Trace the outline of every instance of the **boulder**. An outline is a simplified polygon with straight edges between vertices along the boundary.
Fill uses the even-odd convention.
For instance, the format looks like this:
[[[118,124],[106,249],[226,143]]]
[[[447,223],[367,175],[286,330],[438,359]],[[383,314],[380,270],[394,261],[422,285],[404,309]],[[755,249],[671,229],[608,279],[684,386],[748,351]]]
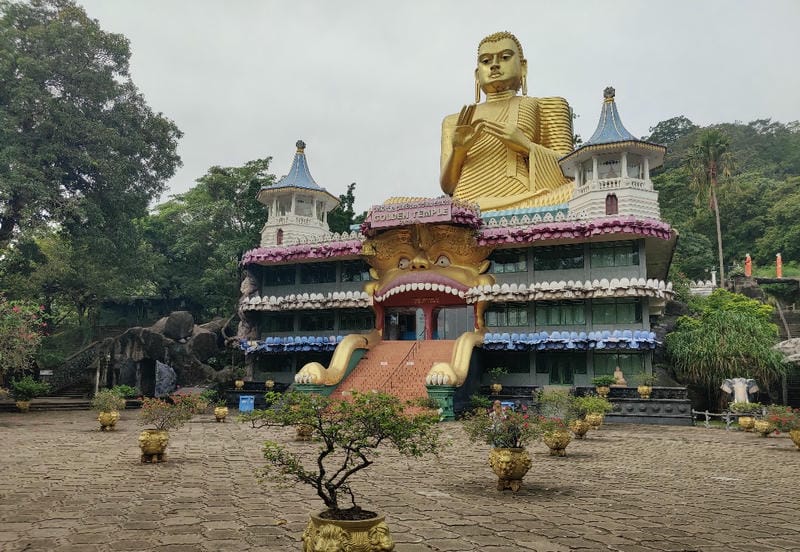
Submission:
[[[164,335],[169,338],[177,341],[187,339],[191,336],[195,326],[193,316],[187,311],[176,311],[171,313],[167,318],[164,330]]]

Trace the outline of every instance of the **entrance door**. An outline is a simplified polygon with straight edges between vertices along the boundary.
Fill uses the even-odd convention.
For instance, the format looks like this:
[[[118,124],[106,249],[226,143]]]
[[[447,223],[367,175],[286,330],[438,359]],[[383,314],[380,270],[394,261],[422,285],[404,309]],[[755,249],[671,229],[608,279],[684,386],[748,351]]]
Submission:
[[[470,332],[474,330],[474,308],[470,306],[455,306],[451,307],[444,307],[438,310],[436,314],[436,323],[434,335],[434,339],[455,340],[461,335],[466,332]]]
[[[401,308],[393,308],[387,310],[385,317],[384,334],[385,338],[389,340],[418,340],[417,323],[418,316],[415,309]],[[422,332],[424,338],[424,315],[419,326]]]

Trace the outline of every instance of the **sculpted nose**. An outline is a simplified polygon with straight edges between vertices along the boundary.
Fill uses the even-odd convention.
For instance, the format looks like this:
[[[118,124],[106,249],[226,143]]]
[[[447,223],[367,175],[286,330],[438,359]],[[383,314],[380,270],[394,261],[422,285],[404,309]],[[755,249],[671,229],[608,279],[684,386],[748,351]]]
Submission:
[[[411,262],[410,266],[411,270],[424,270],[428,269],[429,265],[428,260],[422,257],[415,257]]]

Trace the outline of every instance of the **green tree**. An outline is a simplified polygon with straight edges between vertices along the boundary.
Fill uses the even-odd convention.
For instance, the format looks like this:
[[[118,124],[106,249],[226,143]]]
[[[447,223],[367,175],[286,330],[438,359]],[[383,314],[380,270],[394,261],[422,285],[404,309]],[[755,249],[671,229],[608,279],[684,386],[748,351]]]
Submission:
[[[710,204],[715,217],[720,275],[721,282],[725,281],[724,261],[718,197],[720,183],[730,178],[733,165],[733,157],[729,150],[730,142],[726,135],[715,129],[711,129],[702,133],[695,144],[690,160],[694,184],[702,195],[708,194],[710,198]]]
[[[158,206],[151,215],[140,220],[140,226],[146,240],[156,255],[153,284],[157,293],[166,298],[184,297],[204,306],[207,314],[223,315],[232,311],[238,299],[239,279],[239,262],[244,252],[259,245],[260,231],[266,219],[266,208],[255,200],[258,190],[274,183],[276,177],[268,172],[271,158],[252,160],[240,167],[211,167],[192,189]]]
[[[339,196],[340,204],[328,213],[327,219],[330,231],[339,233],[346,232],[350,232],[350,226],[354,224],[355,218],[354,205],[355,199],[354,190],[357,183],[351,183],[348,187],[346,193]]]
[[[176,149],[181,133],[173,123],[150,109],[129,76],[130,49],[127,39],[121,35],[102,31],[97,21],[89,18],[83,9],[70,0],[31,0],[27,3],[0,0],[0,111],[0,248],[5,248],[18,233],[48,223],[58,223],[69,232],[92,228],[108,228],[144,213],[150,200],[161,193],[180,162]]]
[[[777,326],[771,322],[773,308],[739,294],[717,289],[707,299],[693,302],[697,310],[690,316],[683,316],[678,319],[675,329],[666,336],[666,350],[675,367],[678,376],[683,382],[698,384],[714,390],[724,378],[739,377],[752,377],[765,386],[775,381],[786,372],[787,366],[783,361],[783,354],[771,348],[778,340]]]
[[[651,134],[643,139],[651,142],[664,145],[670,147],[680,139],[690,134],[698,128],[693,122],[684,116],[677,116],[670,119],[660,122],[653,127],[648,128]]]

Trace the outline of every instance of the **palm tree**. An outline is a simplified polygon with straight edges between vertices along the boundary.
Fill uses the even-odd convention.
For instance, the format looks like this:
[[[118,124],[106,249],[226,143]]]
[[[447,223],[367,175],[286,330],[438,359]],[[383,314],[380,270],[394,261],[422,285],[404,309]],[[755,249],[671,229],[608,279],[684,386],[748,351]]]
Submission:
[[[720,273],[720,283],[724,288],[725,276],[723,251],[718,199],[718,193],[719,185],[730,177],[733,167],[733,156],[729,149],[730,141],[727,135],[717,129],[710,129],[701,133],[694,145],[690,158],[690,165],[692,170],[693,182],[701,194],[710,194],[710,205],[715,215]]]

